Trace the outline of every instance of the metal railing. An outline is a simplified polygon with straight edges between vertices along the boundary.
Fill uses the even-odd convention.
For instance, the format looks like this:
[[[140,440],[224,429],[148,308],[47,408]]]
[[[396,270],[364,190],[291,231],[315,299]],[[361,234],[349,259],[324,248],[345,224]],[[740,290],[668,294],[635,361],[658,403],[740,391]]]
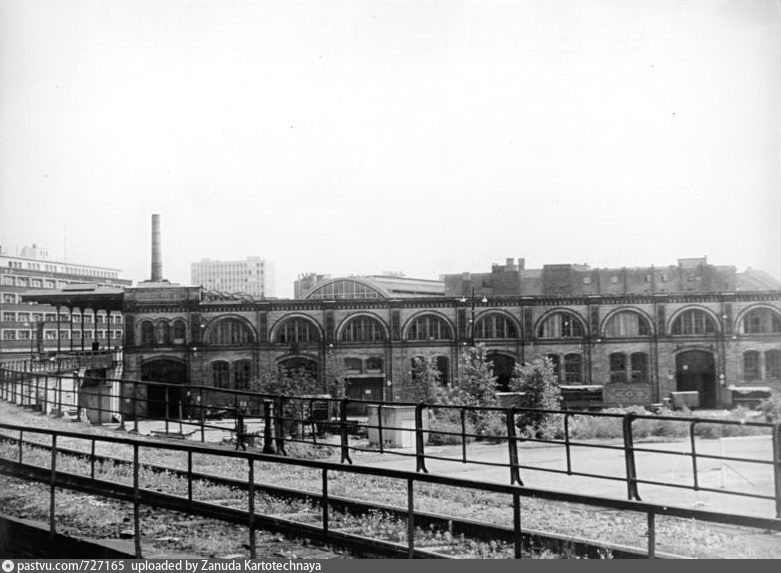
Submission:
[[[706,492],[773,502],[776,516],[781,518],[781,423],[627,413],[464,406],[437,404],[365,401],[318,396],[292,397],[200,386],[185,386],[159,382],[104,379],[104,393],[96,392],[97,402],[89,408],[100,419],[113,418],[124,429],[139,433],[139,423],[150,420],[160,421],[160,433],[182,435],[185,424],[192,438],[206,443],[208,434],[215,433],[239,447],[262,447],[262,452],[287,455],[287,445],[296,443],[327,447],[338,451],[342,463],[352,463],[352,452],[371,452],[415,459],[416,472],[428,473],[427,462],[440,461],[507,469],[509,483],[523,485],[523,475],[531,471],[624,482],[627,500],[641,500],[640,485]],[[80,411],[78,393],[85,393],[83,377],[11,369],[4,365],[0,370],[0,398],[18,405],[61,414],[66,409]],[[710,487],[699,479],[699,470],[705,460],[722,464],[741,463],[767,469],[774,491],[761,492],[722,487]],[[702,452],[697,439],[699,431],[720,434],[734,430],[758,432],[769,437],[765,458]],[[637,455],[649,454],[687,463],[691,470],[690,480],[677,482],[644,476],[638,468]],[[687,442],[689,448],[679,451],[635,443],[643,423],[666,424]],[[583,450],[622,453],[624,469],[620,474],[599,473],[586,461],[577,461],[572,453]],[[621,443],[609,443],[580,439],[573,432],[573,420],[613,423]],[[526,448],[536,443],[562,450],[562,467],[547,467],[525,460]],[[557,431],[551,438],[524,432],[523,419],[543,416],[557,420]],[[486,460],[473,454],[472,445],[487,442],[504,443],[506,458]],[[394,423],[384,422],[384,413],[406,409],[409,419]],[[456,453],[431,448],[432,443],[445,441],[459,446]],[[352,406],[370,411],[370,419],[347,416]],[[406,443],[403,447],[388,446],[391,435],[397,444]]]
[[[65,488],[132,502],[135,551],[137,557],[142,558],[140,506],[145,505],[192,513],[244,525],[248,528],[250,556],[257,557],[255,531],[266,526],[287,528],[300,534],[325,541],[358,546],[367,543],[366,539],[335,530],[330,526],[331,510],[329,499],[329,484],[334,474],[345,473],[395,479],[406,483],[406,553],[409,558],[425,555],[416,546],[416,493],[418,484],[435,484],[444,488],[455,488],[504,495],[512,502],[504,506],[512,513],[514,557],[521,558],[523,554],[523,538],[521,498],[534,498],[555,502],[566,502],[646,515],[647,531],[646,557],[656,557],[657,516],[666,516],[759,529],[765,531],[781,531],[781,520],[722,513],[628,500],[624,500],[527,487],[515,484],[507,485],[392,469],[347,465],[331,462],[278,456],[253,452],[235,451],[185,443],[157,443],[130,437],[100,436],[76,432],[36,428],[0,423],[0,429],[6,434],[19,432],[19,452],[12,457],[0,455],[0,473],[49,484],[49,527],[52,534],[56,532],[56,488]],[[322,476],[320,493],[313,495],[322,509],[318,526],[255,513],[256,465],[272,463],[319,470]],[[248,494],[246,509],[229,508],[194,499],[193,491],[193,458],[195,454],[243,460],[247,469],[246,487]],[[161,492],[158,483],[154,489],[141,488],[140,476],[143,466],[140,453],[141,449],[185,452],[187,456],[187,496]],[[132,446],[132,485],[96,479],[95,456],[96,443]],[[67,437],[91,441],[91,468],[89,476],[58,470],[58,459],[69,454],[59,446]],[[48,466],[29,463],[23,455],[23,434],[45,435],[50,437],[50,454]],[[375,547],[383,546],[388,551],[399,548],[399,544],[373,541]]]

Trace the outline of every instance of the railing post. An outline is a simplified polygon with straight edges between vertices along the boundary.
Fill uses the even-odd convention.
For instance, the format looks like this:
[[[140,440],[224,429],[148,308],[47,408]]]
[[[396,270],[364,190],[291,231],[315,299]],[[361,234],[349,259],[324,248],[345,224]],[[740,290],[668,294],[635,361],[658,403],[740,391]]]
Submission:
[[[118,430],[124,431],[126,430],[125,425],[126,414],[125,413],[125,406],[126,394],[124,381],[120,380],[119,385],[119,398],[118,402],[119,406],[119,413],[120,425],[118,426]]]
[[[272,433],[272,423],[271,410],[272,402],[269,400],[264,400],[263,404],[264,412],[264,438],[263,453],[270,454],[275,454],[276,452],[273,444]]]
[[[415,405],[415,422],[416,444],[416,471],[419,472],[428,473],[425,463],[424,438],[423,433],[423,426],[422,413],[426,405],[423,401]]]
[[[774,469],[775,491],[776,515],[777,518],[781,518],[781,422],[776,422],[774,426],[773,437],[773,453]]]
[[[63,417],[62,400],[62,389],[63,377],[58,375],[58,390],[57,395],[58,393],[57,402],[57,417]]]
[[[274,403],[274,417],[275,421],[274,426],[274,431],[277,453],[281,455],[286,455],[284,433],[284,421],[283,410],[284,406],[282,397],[277,397]]]
[[[515,406],[506,410],[506,423],[507,439],[509,455],[510,481],[511,485],[515,483],[520,485],[524,485],[520,477],[519,470],[519,464],[517,444],[517,433],[515,423]]]
[[[20,429],[19,434],[19,448],[18,463],[22,465],[23,457],[23,430]]]
[[[378,430],[379,450],[381,454],[384,453],[384,446],[382,418],[382,408],[383,404],[379,402],[377,406],[378,422]]]
[[[692,466],[693,476],[693,487],[696,492],[699,488],[698,483],[698,471],[696,449],[696,444],[694,428],[697,423],[696,421],[692,421],[689,428],[691,449]]]
[[[408,538],[408,559],[414,559],[414,540],[415,536],[414,513],[414,482],[412,478],[407,478],[408,507],[407,532]]]
[[[467,463],[467,448],[466,425],[466,412],[464,408],[461,408],[460,411],[461,433],[462,457],[462,463]]]
[[[91,454],[90,458],[91,466],[91,479],[95,479],[95,457],[96,439],[92,437],[91,444]]]
[[[564,432],[565,446],[567,469],[567,475],[572,475],[571,460],[571,449],[570,445],[569,422],[570,413],[564,413]]]
[[[641,501],[637,488],[637,478],[633,444],[632,427],[632,422],[636,416],[636,412],[629,412],[623,416],[623,434],[626,472],[627,490],[628,499],[633,499]]]
[[[521,518],[520,496],[520,492],[516,491],[513,491],[513,513],[514,535],[514,543],[515,559],[522,559],[522,541]]]
[[[133,454],[134,458],[133,463],[133,501],[134,523],[134,533],[135,555],[138,559],[142,558],[140,531],[140,512],[139,503],[140,499],[139,490],[139,445],[136,443],[133,444]]]
[[[324,467],[322,471],[322,527],[324,535],[328,537],[329,531],[329,512],[328,489],[328,470]]]
[[[44,392],[43,409],[43,413],[44,415],[48,415],[48,375],[46,375],[44,379]]]
[[[133,410],[134,428],[131,432],[138,433],[138,426],[137,403],[137,386],[135,381],[133,381],[132,386],[132,398]]]
[[[169,432],[169,387],[167,384],[163,387],[165,388],[164,403],[165,430],[166,436]]]
[[[205,422],[204,409],[203,392],[203,388],[199,386],[199,414],[200,424],[201,442],[205,444]]]
[[[341,452],[341,463],[347,462],[352,464],[349,452],[348,427],[347,426],[347,407],[348,399],[344,397],[340,402],[340,430]]]
[[[49,517],[50,521],[50,533],[52,536],[56,533],[55,516],[55,497],[56,469],[57,447],[57,435],[52,433],[51,467],[50,484],[50,513]]]
[[[188,492],[188,501],[192,502],[193,498],[192,475],[192,451],[188,450],[187,454],[187,470]]]
[[[655,559],[655,514],[649,511],[647,520],[648,526],[648,559]]]
[[[249,466],[248,471],[248,521],[249,533],[250,555],[251,559],[256,559],[257,555],[256,550],[256,539],[254,523],[255,513],[255,489],[254,466],[254,461],[252,458],[248,458],[248,462]]]

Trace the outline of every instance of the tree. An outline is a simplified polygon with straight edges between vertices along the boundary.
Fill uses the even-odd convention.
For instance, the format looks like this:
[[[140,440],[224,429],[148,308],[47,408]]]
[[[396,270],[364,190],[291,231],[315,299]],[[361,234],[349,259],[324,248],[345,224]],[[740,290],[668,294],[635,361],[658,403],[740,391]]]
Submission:
[[[556,410],[561,408],[561,394],[554,368],[552,361],[546,357],[533,360],[522,365],[516,365],[510,385],[511,390],[524,393],[525,406],[538,410],[521,412],[517,418],[516,424],[529,437],[551,438],[560,433],[562,429],[561,416],[539,410]]]
[[[497,386],[497,378],[493,373],[492,363],[488,360],[486,349],[482,343],[472,347],[465,347],[459,355],[458,368],[458,374],[452,386],[441,389],[439,402],[452,405],[494,407],[498,406]],[[495,411],[467,411],[466,420],[476,431],[480,435],[500,435],[504,433],[500,414]]]
[[[417,401],[423,401],[429,404],[435,403],[441,400],[442,396],[442,375],[437,366],[437,360],[435,356],[429,356],[425,357],[416,357],[412,359],[412,377],[414,384],[413,392]]]

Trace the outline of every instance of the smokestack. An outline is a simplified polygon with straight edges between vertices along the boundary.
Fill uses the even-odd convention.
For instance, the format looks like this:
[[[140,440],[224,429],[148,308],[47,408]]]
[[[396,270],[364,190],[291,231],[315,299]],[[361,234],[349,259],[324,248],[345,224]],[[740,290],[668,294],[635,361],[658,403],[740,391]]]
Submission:
[[[161,239],[160,236],[160,214],[152,214],[152,251],[151,274],[151,282],[159,282],[163,280],[162,275]]]

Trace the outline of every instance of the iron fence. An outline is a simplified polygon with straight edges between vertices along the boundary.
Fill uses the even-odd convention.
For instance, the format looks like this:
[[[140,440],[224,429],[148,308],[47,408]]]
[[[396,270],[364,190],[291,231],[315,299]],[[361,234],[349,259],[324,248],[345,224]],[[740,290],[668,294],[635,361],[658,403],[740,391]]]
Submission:
[[[67,375],[27,368],[14,369],[5,364],[0,368],[0,398],[15,404],[57,414],[70,410],[79,414],[88,409],[100,419],[112,418],[123,429],[138,433],[140,422],[156,420],[160,434],[186,437],[206,442],[212,433],[240,448],[259,448],[263,453],[286,455],[289,444],[304,444],[331,448],[338,452],[342,463],[353,464],[352,453],[369,452],[414,458],[416,472],[428,473],[428,462],[441,461],[507,469],[510,484],[524,485],[523,476],[531,471],[623,482],[628,500],[641,501],[640,485],[708,492],[773,502],[776,516],[781,518],[781,423],[729,420],[683,416],[562,410],[544,410],[520,407],[487,407],[416,403],[365,401],[324,396],[281,396],[246,391],[133,380],[101,380],[106,393],[88,408],[79,406],[79,395],[91,378],[72,373]],[[739,463],[767,469],[774,491],[759,492],[723,487],[710,487],[699,479],[699,469],[706,460],[722,464]],[[701,452],[697,438],[699,432],[721,435],[737,430],[744,433],[752,431],[769,437],[763,457]],[[678,482],[644,476],[638,468],[637,456],[649,454],[686,462],[691,471],[690,481]],[[689,448],[678,451],[636,442],[643,424],[667,424],[686,440]],[[619,452],[625,465],[620,475],[600,472],[587,460],[575,460],[574,451]],[[581,439],[573,430],[573,422],[612,423],[620,437],[619,443]],[[535,444],[556,448],[563,453],[562,467],[548,467],[526,461],[524,454]],[[502,443],[507,455],[502,459],[486,460],[474,455],[472,445],[489,442]],[[533,432],[523,421],[542,416],[554,421],[555,431],[548,436]],[[107,355],[70,357],[79,369],[105,359]],[[351,405],[367,411],[370,417],[347,416]],[[432,446],[444,441],[458,446],[456,453]]]
[[[69,431],[33,428],[0,422],[0,428],[5,434],[18,433],[19,452],[16,456],[0,455],[0,473],[49,484],[49,528],[52,533],[56,533],[56,488],[64,488],[132,502],[135,551],[137,557],[142,558],[140,509],[142,505],[172,509],[192,513],[247,526],[251,558],[257,557],[255,531],[266,526],[282,527],[319,540],[359,546],[368,544],[391,551],[399,544],[386,544],[337,531],[330,526],[331,510],[329,484],[334,474],[345,473],[395,479],[406,483],[406,510],[398,508],[406,517],[406,557],[432,556],[416,548],[416,517],[420,512],[415,505],[417,485],[426,484],[504,495],[512,502],[505,505],[512,514],[514,558],[521,558],[523,553],[521,498],[534,498],[554,502],[564,502],[621,511],[645,514],[647,526],[646,557],[656,557],[656,517],[664,516],[745,527],[774,532],[781,531],[781,520],[676,507],[633,500],[625,500],[521,486],[468,480],[446,476],[384,468],[377,468],[209,447],[197,444],[152,442],[130,437],[100,436]],[[271,463],[313,469],[322,473],[320,493],[304,492],[316,499],[321,509],[320,525],[306,524],[257,513],[255,504],[256,464]],[[247,469],[246,488],[248,495],[246,509],[229,508],[197,500],[193,496],[193,465],[194,454],[241,460]],[[187,457],[187,496],[140,487],[140,474],[143,467],[140,452],[142,448],[185,453]],[[96,479],[95,472],[95,443],[132,446],[132,485]],[[91,474],[86,476],[58,469],[58,459],[71,453],[59,445],[67,438],[91,441]],[[23,434],[37,434],[49,437],[50,453],[48,466],[30,463],[23,457]]]

